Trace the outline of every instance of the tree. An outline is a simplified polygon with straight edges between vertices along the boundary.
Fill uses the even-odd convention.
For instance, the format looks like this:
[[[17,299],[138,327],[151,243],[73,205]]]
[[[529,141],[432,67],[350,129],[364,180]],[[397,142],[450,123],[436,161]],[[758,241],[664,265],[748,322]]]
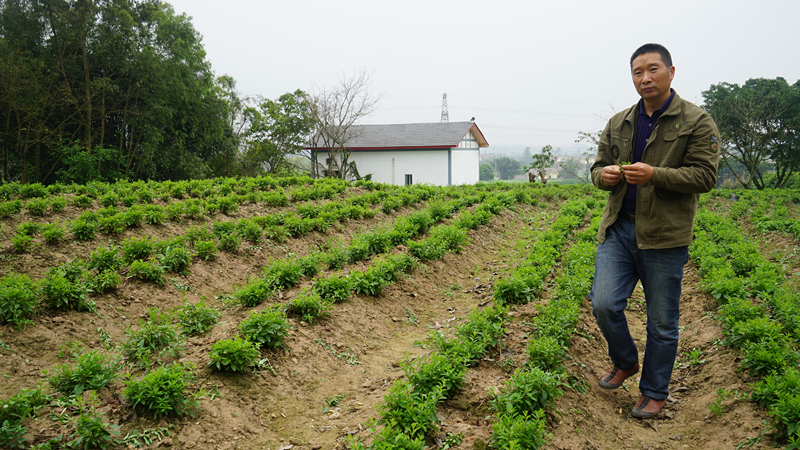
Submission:
[[[199,36],[186,15],[177,15],[168,3],[145,0],[0,0],[0,148],[3,166],[2,181],[55,183],[62,175],[70,179],[90,175],[95,179],[113,181],[115,177],[170,179],[190,178],[225,172],[216,165],[235,145],[222,94],[210,68]],[[79,174],[74,170],[78,161],[86,170]]]
[[[479,170],[480,170],[479,175],[479,181],[492,181],[495,177],[495,173],[494,168],[491,164],[485,163],[480,165]]]
[[[531,154],[530,147],[526,147],[522,153],[518,160],[524,165],[530,161],[532,155]]]
[[[337,86],[324,90],[313,96],[311,103],[312,129],[310,147],[306,155],[311,161],[311,172],[313,177],[330,176],[345,179],[357,174],[357,170],[350,160],[350,151],[347,147],[347,142],[356,137],[354,126],[356,122],[374,112],[383,96],[372,92],[370,74],[363,70],[350,76],[341,77]],[[324,166],[318,162],[319,151],[327,152],[328,157]]]
[[[260,103],[257,108],[248,108],[247,114],[250,119],[251,125],[245,134],[246,148],[242,155],[241,163],[243,174],[253,176],[265,172],[274,174],[291,168],[287,162],[287,157],[301,152],[313,124],[312,109],[311,101],[305,92],[299,89],[294,92],[282,95],[277,101],[267,100]]]
[[[776,187],[783,187],[789,180],[792,174],[800,169],[800,81],[790,86],[785,79],[779,77],[775,79],[750,79],[741,86],[729,83],[713,85],[702,93],[706,108],[716,123],[721,133],[720,147],[722,164],[729,169],[742,187],[748,188],[753,184],[758,190],[767,187],[764,177],[767,171],[774,172],[773,181]]]
[[[579,132],[578,137],[574,142],[586,142],[590,144],[589,148],[582,152],[581,157],[579,160],[569,159],[559,165],[563,170],[578,179],[583,183],[588,184],[592,184],[591,177],[591,166],[594,160],[599,140],[602,130],[593,134],[586,132]]]
[[[553,166],[556,162],[552,154],[552,148],[550,145],[546,145],[542,148],[541,152],[532,156],[532,162],[529,168],[537,171],[541,179],[542,183],[546,183],[546,175],[547,169]]]
[[[516,175],[521,174],[523,169],[522,164],[518,161],[509,157],[500,157],[495,160],[495,172],[500,180],[510,180]]]

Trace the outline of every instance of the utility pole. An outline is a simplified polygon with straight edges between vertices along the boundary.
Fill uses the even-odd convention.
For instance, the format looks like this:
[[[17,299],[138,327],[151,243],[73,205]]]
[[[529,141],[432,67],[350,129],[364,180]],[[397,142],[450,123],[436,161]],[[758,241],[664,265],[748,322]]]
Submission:
[[[449,122],[449,116],[447,102],[447,94],[445,93],[443,94],[442,105],[441,118],[441,122]]]

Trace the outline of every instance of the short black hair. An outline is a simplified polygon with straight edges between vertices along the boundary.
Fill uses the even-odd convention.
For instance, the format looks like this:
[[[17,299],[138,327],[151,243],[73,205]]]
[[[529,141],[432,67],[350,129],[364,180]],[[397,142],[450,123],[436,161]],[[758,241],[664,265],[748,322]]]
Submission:
[[[649,43],[643,45],[636,50],[631,57],[630,61],[631,67],[634,60],[639,56],[643,54],[650,53],[658,53],[661,57],[662,60],[667,67],[668,68],[672,66],[672,59],[670,54],[668,50],[663,46],[659,44],[653,43]]]

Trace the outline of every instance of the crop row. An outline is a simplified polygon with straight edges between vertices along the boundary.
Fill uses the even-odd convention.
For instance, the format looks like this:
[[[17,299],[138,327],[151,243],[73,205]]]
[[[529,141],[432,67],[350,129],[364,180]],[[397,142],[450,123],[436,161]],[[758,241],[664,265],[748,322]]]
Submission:
[[[417,361],[402,363],[407,378],[394,383],[377,409],[381,416],[371,426],[372,442],[368,444],[352,436],[348,442],[351,449],[361,450],[406,449],[425,449],[425,437],[438,423],[436,409],[439,403],[457,393],[463,385],[468,368],[499,344],[505,333],[503,325],[508,319],[507,306],[495,296],[496,304],[485,309],[473,311],[466,322],[457,327],[450,338],[437,330],[432,331],[422,345],[435,350]],[[566,341],[552,336],[570,336],[570,324],[575,325],[586,286],[582,274],[591,273],[577,268],[588,262],[591,269],[594,247],[587,243],[590,255],[577,256],[565,262],[566,273],[553,298],[543,309],[532,328],[536,339],[529,348],[530,364],[528,369],[517,371],[505,389],[495,397],[491,407],[498,414],[491,444],[493,448],[538,448],[544,440],[544,410],[559,394],[564,378],[557,368],[562,366]],[[582,222],[587,207],[581,202],[569,201],[560,208],[562,214],[579,217],[578,223]],[[564,242],[575,226],[565,227],[557,220],[550,230],[565,235]],[[460,435],[449,435],[446,441],[456,445],[460,442]]]
[[[75,364],[56,367],[56,375],[48,379],[53,389],[62,394],[61,401],[79,402],[78,396],[82,391],[99,389],[114,379],[122,363],[142,368],[150,367],[158,361],[163,365],[140,378],[125,380],[125,396],[131,406],[152,412],[156,416],[189,414],[203,391],[189,392],[195,377],[195,366],[187,363],[163,364],[166,360],[179,357],[184,345],[184,335],[201,333],[213,326],[219,316],[219,311],[202,303],[195,305],[186,304],[174,311],[166,312],[153,308],[138,329],[128,328],[125,341],[117,347],[118,357],[107,357],[95,351],[75,353]],[[286,314],[295,314],[312,323],[330,304],[330,300],[322,300],[318,292],[302,291],[287,305],[276,305],[259,312],[251,311],[250,316],[239,323],[238,330],[242,334],[234,339],[219,341],[212,346],[209,356],[209,364],[221,370],[237,372],[269,368],[268,359],[260,357],[259,350],[281,346],[287,329]],[[8,435],[0,438],[4,445],[13,446],[22,442],[25,432],[19,421],[54,400],[39,389],[25,389],[3,403],[3,415],[0,419],[8,421]],[[478,207],[474,213],[468,211],[451,225],[437,228],[443,230],[448,229],[475,228],[505,207],[512,205],[517,200],[531,198],[519,191],[488,196],[485,208]],[[364,272],[354,271],[350,274],[351,279],[371,273],[387,282],[393,281],[399,273],[412,269],[415,259],[406,253],[376,259],[371,267]],[[81,434],[80,427],[72,437],[97,445],[114,441],[114,428],[102,423],[102,417],[94,411],[94,405],[79,405],[81,413],[78,420],[93,424],[94,433]],[[462,237],[453,239],[452,232],[432,233],[427,246],[457,251],[466,236],[457,232]],[[465,206],[475,199],[464,198],[449,205],[435,202],[426,215],[448,217],[454,206]],[[267,266],[265,272],[277,274],[279,264]],[[173,324],[179,319],[180,329]],[[358,281],[349,280],[355,287]]]
[[[793,445],[800,444],[800,357],[796,347],[800,339],[800,296],[789,284],[780,266],[767,260],[761,255],[757,244],[749,240],[735,221],[705,210],[700,210],[696,218],[695,240],[690,247],[690,253],[702,277],[702,286],[719,304],[719,316],[724,329],[725,345],[742,350],[741,370],[747,370],[754,376],[763,378],[753,385],[752,401],[767,409],[779,439],[786,439]]]

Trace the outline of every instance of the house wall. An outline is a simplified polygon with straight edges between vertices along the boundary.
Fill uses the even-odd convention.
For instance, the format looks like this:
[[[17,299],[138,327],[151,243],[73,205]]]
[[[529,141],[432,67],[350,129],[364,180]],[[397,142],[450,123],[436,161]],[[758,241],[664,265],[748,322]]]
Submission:
[[[411,174],[413,184],[419,184],[428,183],[443,186],[448,185],[448,149],[422,150],[412,150],[370,150],[360,151],[356,150],[351,152],[350,160],[356,162],[359,174],[363,177],[371,172],[373,181],[388,184],[405,185],[405,174]],[[323,166],[328,154],[319,154],[318,159]]]
[[[470,184],[476,184],[479,180],[480,152],[478,148],[471,149],[461,148],[453,148],[451,151],[451,185]]]

